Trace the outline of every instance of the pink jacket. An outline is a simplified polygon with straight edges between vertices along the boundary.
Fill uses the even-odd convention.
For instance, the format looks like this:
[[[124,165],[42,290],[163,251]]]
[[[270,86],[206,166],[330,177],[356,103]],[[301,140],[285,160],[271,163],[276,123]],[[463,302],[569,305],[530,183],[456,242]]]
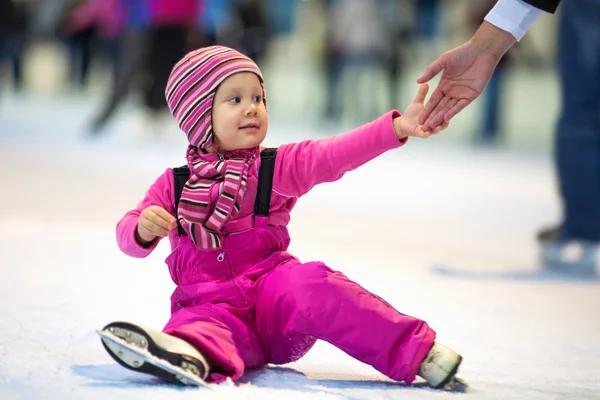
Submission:
[[[343,134],[316,140],[308,140],[298,143],[281,145],[278,149],[275,168],[269,220],[269,226],[286,226],[290,220],[290,213],[299,197],[308,192],[311,188],[320,183],[337,181],[348,171],[353,170],[387,151],[402,146],[407,140],[398,140],[393,128],[392,119],[400,115],[398,111],[393,110],[372,122]],[[175,216],[174,203],[174,182],[171,167],[162,174],[150,188],[143,199],[134,210],[127,212],[117,225],[117,241],[120,248],[127,255],[140,258],[148,256],[158,244],[159,239],[148,248],[141,247],[135,239],[137,221],[142,210],[152,205],[160,206]],[[254,205],[257,190],[259,162],[258,160],[249,171],[247,190],[243,200],[240,212],[228,222],[225,228],[228,233],[242,232],[252,228]],[[168,236],[172,250],[178,246],[179,240],[177,229],[173,229]],[[218,185],[214,185],[212,196],[217,196]]]

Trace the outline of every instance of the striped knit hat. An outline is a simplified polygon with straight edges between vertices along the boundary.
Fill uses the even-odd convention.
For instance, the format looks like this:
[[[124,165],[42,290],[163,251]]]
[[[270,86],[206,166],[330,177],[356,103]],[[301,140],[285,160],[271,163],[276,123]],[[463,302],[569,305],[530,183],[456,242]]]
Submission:
[[[220,248],[222,244],[224,226],[239,209],[246,189],[248,171],[259,153],[259,148],[225,153],[224,157],[208,152],[208,148],[213,144],[213,135],[211,114],[214,97],[218,86],[231,75],[241,72],[251,72],[257,75],[262,85],[263,79],[260,69],[251,59],[232,49],[221,46],[212,46],[193,51],[176,64],[169,78],[166,89],[166,97],[169,108],[179,126],[188,136],[187,164],[191,171],[189,179],[184,186],[177,212],[178,221],[192,240],[196,247],[207,250]],[[222,185],[218,199],[211,203],[210,198],[211,188],[216,184]]]
[[[230,48],[222,46],[212,46],[199,49],[188,54],[174,66],[168,81],[165,93],[169,109],[180,127],[187,135],[190,145],[206,150],[213,143],[211,110],[216,90],[220,83],[233,74],[241,72],[253,72],[258,76],[262,86],[263,78],[260,69],[250,58]]]

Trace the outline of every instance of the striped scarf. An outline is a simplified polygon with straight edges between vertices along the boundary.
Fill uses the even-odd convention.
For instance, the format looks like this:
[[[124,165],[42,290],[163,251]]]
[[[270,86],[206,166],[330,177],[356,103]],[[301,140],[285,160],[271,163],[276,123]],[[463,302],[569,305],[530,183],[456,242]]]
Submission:
[[[222,244],[224,226],[240,208],[246,188],[248,172],[259,153],[258,148],[228,152],[222,154],[210,153],[206,150],[213,145],[213,138],[211,112],[215,93],[219,85],[228,77],[239,72],[253,72],[263,81],[261,71],[253,61],[235,50],[221,46],[213,46],[200,49],[188,54],[173,68],[166,87],[166,96],[168,105],[180,128],[186,133],[189,143],[186,158],[191,174],[183,189],[177,215],[178,220],[197,248],[210,250],[221,248]],[[210,193],[213,185],[219,185],[219,196],[213,205],[210,201]]]

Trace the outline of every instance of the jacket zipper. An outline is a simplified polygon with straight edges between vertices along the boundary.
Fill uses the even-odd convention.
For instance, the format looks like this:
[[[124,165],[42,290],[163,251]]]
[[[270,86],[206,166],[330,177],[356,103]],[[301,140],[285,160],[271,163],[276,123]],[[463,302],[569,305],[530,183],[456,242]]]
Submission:
[[[247,306],[248,302],[247,299],[246,299],[237,285],[234,280],[233,273],[229,260],[227,258],[226,262],[230,280],[232,284],[238,293],[240,297],[244,302]],[[217,152],[218,155],[220,160],[222,161],[224,160],[224,156],[221,152]],[[224,256],[225,254],[224,252],[220,253]]]
[[[229,260],[227,258],[226,262],[230,280],[232,284],[245,304],[247,305],[248,303],[247,299],[246,299],[237,285],[234,280],[233,274]],[[224,255],[224,252],[220,253]]]

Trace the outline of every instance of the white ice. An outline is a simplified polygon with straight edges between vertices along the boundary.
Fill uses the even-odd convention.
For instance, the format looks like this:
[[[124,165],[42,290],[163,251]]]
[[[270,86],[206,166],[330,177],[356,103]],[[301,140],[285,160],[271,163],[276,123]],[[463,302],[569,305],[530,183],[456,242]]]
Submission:
[[[192,399],[416,399],[435,398],[496,399],[600,399],[600,285],[598,281],[557,278],[539,272],[535,229],[559,219],[559,209],[549,154],[465,148],[436,139],[416,140],[345,176],[340,182],[318,187],[299,201],[289,227],[293,238],[291,251],[304,260],[322,260],[389,301],[400,311],[426,320],[437,332],[439,341],[456,349],[465,359],[458,375],[471,385],[468,394],[452,394],[394,383],[372,369],[326,343],[319,343],[298,363],[249,372],[242,382],[205,389],[175,387],[119,367],[105,352],[94,330],[114,320],[129,320],[162,329],[169,316],[169,297],[173,287],[163,260],[169,249],[165,242],[148,259],[131,259],[119,252],[115,240],[115,223],[138,201],[155,178],[168,167],[182,165],[185,142],[182,133],[170,132],[161,137],[143,137],[132,126],[96,140],[85,139],[82,129],[95,105],[83,96],[46,97],[40,96],[2,102],[0,113],[0,399]],[[325,134],[274,122],[267,145]],[[468,274],[444,274],[442,268],[467,270]]]

